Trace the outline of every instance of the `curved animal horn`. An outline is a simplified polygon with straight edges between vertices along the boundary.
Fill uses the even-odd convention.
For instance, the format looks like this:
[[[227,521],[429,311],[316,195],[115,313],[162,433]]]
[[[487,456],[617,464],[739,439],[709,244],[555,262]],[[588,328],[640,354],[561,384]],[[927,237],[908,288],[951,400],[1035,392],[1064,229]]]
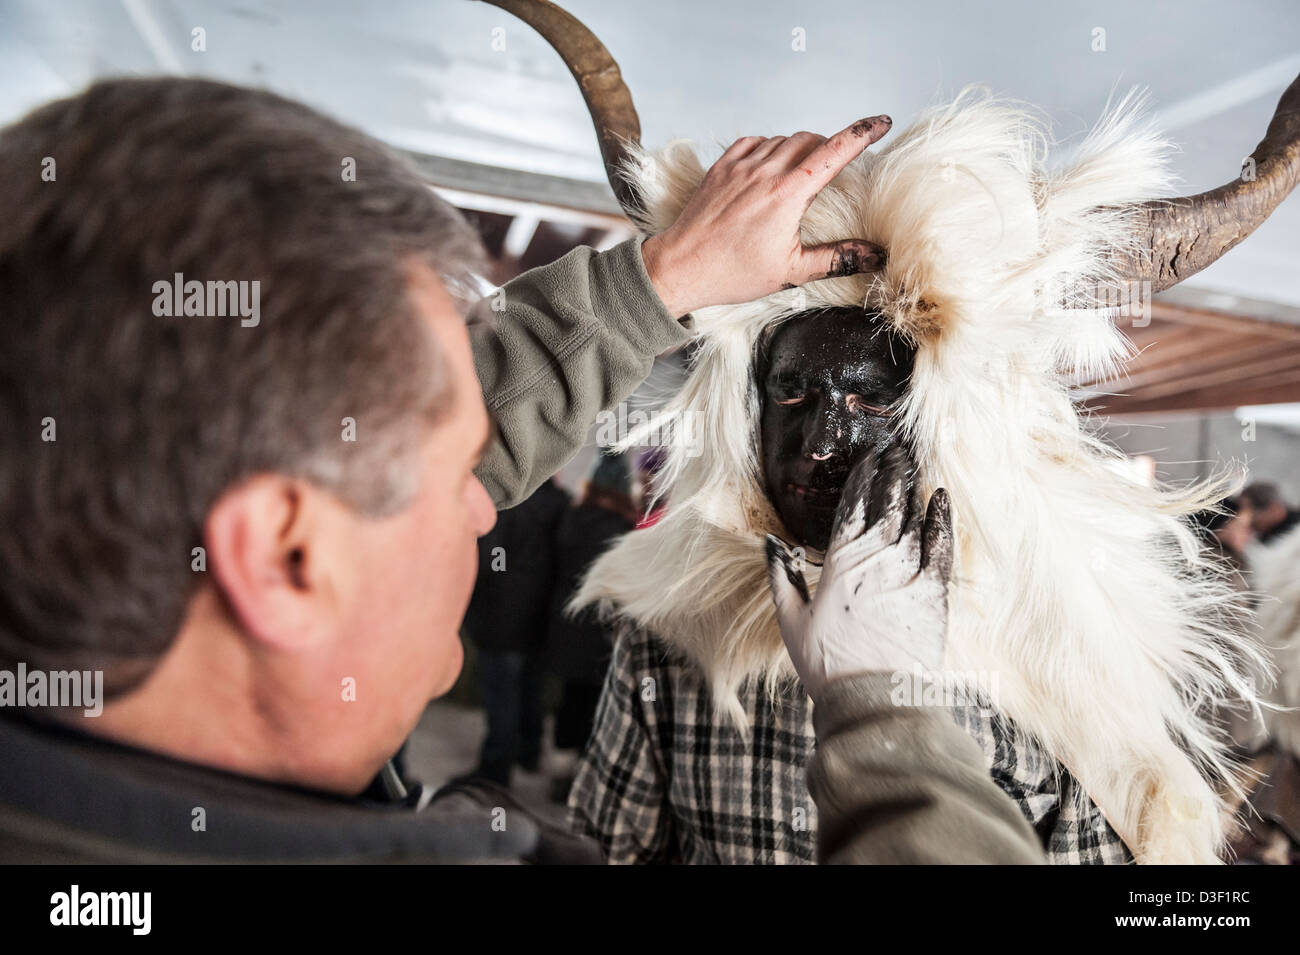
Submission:
[[[577,18],[548,0],[483,0],[516,16],[534,29],[558,52],[579,86],[595,126],[608,180],[621,206],[630,217],[641,207],[635,188],[619,173],[630,144],[640,144],[640,125],[630,92],[624,82],[617,64],[605,46]]]
[[[1152,292],[1164,290],[1203,270],[1253,232],[1300,182],[1300,76],[1284,92],[1264,137],[1251,155],[1254,162],[1254,180],[1243,177],[1204,193],[1175,200],[1158,200],[1141,204],[1141,254],[1120,269],[1125,278],[1151,281]]]

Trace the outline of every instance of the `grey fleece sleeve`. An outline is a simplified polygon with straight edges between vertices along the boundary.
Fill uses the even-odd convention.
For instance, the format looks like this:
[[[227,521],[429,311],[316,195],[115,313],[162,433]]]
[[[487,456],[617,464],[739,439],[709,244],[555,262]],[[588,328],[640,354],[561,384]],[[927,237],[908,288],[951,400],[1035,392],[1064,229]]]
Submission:
[[[890,698],[890,674],[881,672],[833,680],[814,697],[814,726],[818,745],[808,770],[808,785],[818,810],[818,859],[820,863],[879,864],[1031,864],[1046,861],[1035,833],[1014,802],[991,780],[980,749],[943,708],[893,705]]]
[[[496,419],[498,434],[476,471],[499,510],[521,503],[581,448],[598,413],[621,402],[648,376],[655,356],[687,341],[689,333],[664,307],[645,272],[639,236],[602,253],[580,246],[548,266],[533,269],[505,284],[500,291],[475,305],[470,332],[475,364],[488,409]]]

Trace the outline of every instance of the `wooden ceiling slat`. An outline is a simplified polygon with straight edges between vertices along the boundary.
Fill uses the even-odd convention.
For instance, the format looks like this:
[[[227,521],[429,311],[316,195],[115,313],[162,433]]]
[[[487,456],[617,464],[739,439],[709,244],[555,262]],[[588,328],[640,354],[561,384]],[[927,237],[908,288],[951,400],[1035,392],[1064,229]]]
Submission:
[[[1182,325],[1162,320],[1153,320],[1147,325],[1140,328],[1126,327],[1122,329],[1128,339],[1139,349],[1143,349],[1160,342],[1172,342],[1185,338],[1189,338],[1197,334],[1197,329],[1192,326]]]
[[[1164,381],[1141,389],[1140,394],[1145,401],[1193,389],[1202,390],[1225,386],[1244,380],[1250,380],[1259,384],[1268,384],[1267,377],[1300,369],[1300,349],[1274,349],[1269,357],[1231,364],[1203,374],[1192,374]]]
[[[1130,373],[1116,380],[1113,391],[1130,392],[1171,381],[1211,374],[1227,367],[1269,358],[1279,355],[1280,351],[1294,353],[1300,357],[1300,351],[1287,345],[1280,349],[1277,340],[1255,338],[1226,342],[1216,337],[1197,343],[1195,350],[1183,352],[1173,356],[1162,355],[1160,361],[1135,361],[1129,365]],[[1157,354],[1154,349],[1150,354]]]
[[[1149,345],[1129,363],[1129,367],[1146,369],[1159,367],[1183,360],[1188,357],[1203,354],[1208,350],[1231,348],[1247,338],[1237,333],[1229,333],[1197,328],[1185,328],[1184,334],[1155,341]],[[1257,337],[1250,337],[1249,341],[1256,343],[1273,340],[1262,340]]]
[[[1281,322],[1258,319],[1250,317],[1209,311],[1154,301],[1150,304],[1152,318],[1177,324],[1197,326],[1254,335],[1260,335],[1300,343],[1300,326]]]
[[[1178,412],[1223,410],[1245,406],[1300,401],[1300,369],[1293,372],[1271,376],[1267,381],[1240,380],[1231,386],[1201,388],[1150,399],[1128,396],[1102,396],[1087,403],[1088,410],[1098,414],[1113,417]]]
[[[1103,379],[1096,379],[1089,383],[1092,387],[1103,386],[1114,389],[1127,386],[1128,380],[1148,370],[1181,361],[1190,356],[1201,355],[1208,351],[1221,349],[1241,337],[1231,333],[1220,332],[1192,327],[1172,327],[1164,325],[1165,333],[1157,339],[1140,346],[1141,350],[1124,364],[1116,375]]]
[[[1080,387],[1079,393],[1093,392],[1084,402],[1089,410],[1108,415],[1146,414],[1219,409],[1249,404],[1300,400],[1300,324],[1287,323],[1268,310],[1266,303],[1259,308],[1268,318],[1218,312],[1158,299],[1151,303],[1151,323],[1141,328],[1131,328],[1131,319],[1124,318],[1118,323],[1140,352],[1126,364],[1120,376]]]

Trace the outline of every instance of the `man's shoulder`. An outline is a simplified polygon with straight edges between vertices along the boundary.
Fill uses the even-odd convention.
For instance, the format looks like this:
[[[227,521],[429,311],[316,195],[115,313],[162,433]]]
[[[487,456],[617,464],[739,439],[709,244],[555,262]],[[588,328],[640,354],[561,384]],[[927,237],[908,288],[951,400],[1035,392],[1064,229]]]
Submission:
[[[507,861],[525,856],[536,848],[537,832],[525,824],[497,832],[486,812],[415,811],[414,806],[379,804],[256,779],[189,763],[64,728],[5,714],[0,721],[0,862],[324,862]]]

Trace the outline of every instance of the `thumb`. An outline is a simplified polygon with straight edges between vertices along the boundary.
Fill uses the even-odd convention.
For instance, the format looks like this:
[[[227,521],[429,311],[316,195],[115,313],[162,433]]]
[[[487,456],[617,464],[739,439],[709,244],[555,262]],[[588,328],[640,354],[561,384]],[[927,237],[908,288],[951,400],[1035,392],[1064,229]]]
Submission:
[[[885,267],[887,253],[884,247],[862,239],[847,239],[803,249],[799,261],[796,284],[822,279],[879,271]]]
[[[809,601],[808,589],[802,571],[796,567],[794,558],[785,543],[770,533],[766,538],[766,548],[769,584],[776,607],[778,622],[783,634],[796,632],[800,620]]]

